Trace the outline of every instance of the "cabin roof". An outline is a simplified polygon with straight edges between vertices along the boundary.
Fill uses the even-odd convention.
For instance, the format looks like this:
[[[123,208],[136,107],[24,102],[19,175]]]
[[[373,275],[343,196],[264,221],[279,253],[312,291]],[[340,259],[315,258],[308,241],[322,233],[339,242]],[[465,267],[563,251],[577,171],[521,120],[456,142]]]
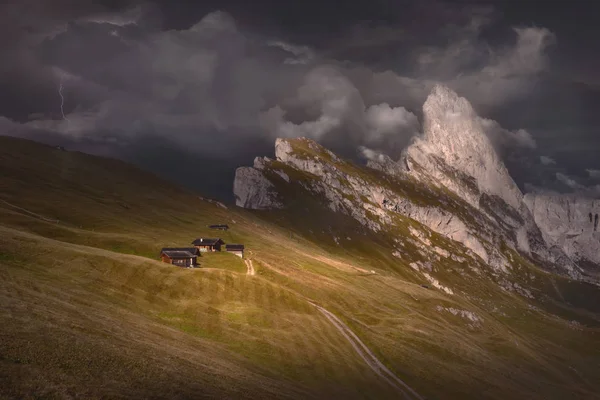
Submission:
[[[218,244],[222,244],[224,243],[222,239],[218,238],[197,238],[191,243],[195,246],[202,246],[204,245],[209,246],[213,246]]]
[[[245,246],[242,244],[227,244],[226,246],[226,250],[244,250]]]
[[[197,256],[187,251],[175,251],[171,250],[173,251],[164,251],[161,253],[173,259],[182,258],[193,258]]]
[[[170,258],[174,259],[181,258],[193,258],[197,257],[197,248],[163,248],[160,252]]]

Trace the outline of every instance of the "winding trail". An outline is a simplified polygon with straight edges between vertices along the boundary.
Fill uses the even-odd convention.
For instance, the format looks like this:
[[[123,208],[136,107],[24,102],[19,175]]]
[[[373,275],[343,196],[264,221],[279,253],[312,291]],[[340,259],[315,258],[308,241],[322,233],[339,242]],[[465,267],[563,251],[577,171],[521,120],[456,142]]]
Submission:
[[[360,339],[347,325],[336,316],[324,308],[314,303],[312,300],[301,294],[296,293],[323,314],[332,325],[339,331],[368,366],[375,373],[401,393],[404,399],[411,400],[427,400],[421,396],[385,366]],[[261,258],[261,264],[275,271],[279,271]]]
[[[248,259],[244,259],[244,261],[247,267],[247,275],[255,275],[255,270],[252,263],[252,260]]]
[[[354,349],[374,372],[402,393],[404,398],[408,400],[425,400],[417,393],[385,366],[371,351],[352,331],[348,326],[332,313],[325,309],[309,301],[315,307],[334,325],[347,340],[351,344]]]

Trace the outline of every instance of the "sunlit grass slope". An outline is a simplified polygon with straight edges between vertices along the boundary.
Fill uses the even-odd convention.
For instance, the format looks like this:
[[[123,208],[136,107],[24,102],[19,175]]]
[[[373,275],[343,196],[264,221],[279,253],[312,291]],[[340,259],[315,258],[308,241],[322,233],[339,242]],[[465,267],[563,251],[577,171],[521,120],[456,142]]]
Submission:
[[[590,305],[599,300],[598,289],[552,276],[521,260],[513,278],[533,289],[535,300],[502,291],[492,277],[461,264],[450,264],[436,276],[456,289],[454,296],[420,286],[424,279],[407,266],[409,261],[390,256],[386,238],[373,237],[351,221],[307,203],[304,214],[297,208],[287,212],[249,212],[231,207],[226,209],[121,162],[57,149],[23,140],[0,137],[0,350],[0,395],[9,398],[120,398],[399,398],[397,393],[369,369],[342,336],[307,300],[322,305],[347,323],[392,371],[428,399],[531,399],[598,398],[600,369],[599,310]],[[200,258],[201,268],[190,270],[156,262],[161,246],[187,246],[197,236],[220,236],[227,242],[244,243],[258,273],[249,277],[241,259],[229,254],[207,254]],[[478,324],[444,309],[470,311],[482,319]],[[232,228],[226,232],[209,231],[207,224],[226,223]],[[332,236],[343,238],[338,246]]]

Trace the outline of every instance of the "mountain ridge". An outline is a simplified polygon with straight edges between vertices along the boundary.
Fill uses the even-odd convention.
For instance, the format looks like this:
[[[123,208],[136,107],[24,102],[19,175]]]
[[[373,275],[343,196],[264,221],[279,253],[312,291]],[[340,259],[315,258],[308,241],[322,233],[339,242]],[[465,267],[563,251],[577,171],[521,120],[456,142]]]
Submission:
[[[394,211],[417,221],[437,232],[465,245],[485,262],[501,270],[505,270],[509,260],[499,251],[501,242],[549,269],[580,279],[594,279],[594,274],[589,273],[589,265],[577,265],[578,258],[571,249],[549,238],[546,225],[533,215],[530,205],[511,177],[486,135],[478,117],[468,101],[442,85],[436,85],[424,105],[424,133],[413,140],[397,162],[382,154],[371,152],[366,168],[382,172],[385,176],[400,179],[400,187],[411,180],[425,190],[449,191],[467,204],[451,206],[438,204],[429,197],[430,202],[419,205],[402,194],[403,190],[396,185],[391,189],[384,179],[369,177],[369,172],[354,167],[317,143],[308,139],[277,139],[275,143],[276,159],[256,158],[253,167],[240,167],[236,172],[234,191],[237,206],[253,209],[280,209],[286,206],[277,192],[277,185],[265,175],[265,171],[273,171],[289,185],[291,180],[281,169],[269,167],[275,163],[283,163],[316,179],[302,180],[299,184],[313,194],[327,199],[326,206],[335,211],[345,212],[371,230],[379,231],[392,222],[387,212]],[[589,243],[590,252],[600,247],[599,241]],[[245,185],[246,175],[251,176],[253,184]]]

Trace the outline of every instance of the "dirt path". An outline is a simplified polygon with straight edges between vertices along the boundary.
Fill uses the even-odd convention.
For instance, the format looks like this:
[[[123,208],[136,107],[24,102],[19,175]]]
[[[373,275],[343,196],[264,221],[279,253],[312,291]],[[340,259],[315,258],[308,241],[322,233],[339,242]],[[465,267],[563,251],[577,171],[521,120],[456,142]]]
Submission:
[[[335,268],[346,271],[358,272],[369,275],[377,274],[373,271],[367,270],[348,263],[333,259],[329,257],[322,255],[310,254],[312,253],[297,251],[303,256],[308,257],[318,261],[329,265]]]
[[[424,400],[423,398],[399,378],[382,363],[370,350],[352,331],[348,326],[333,314],[325,309],[311,302],[340,332],[344,336],[354,349],[374,372],[402,393],[404,398],[410,400]]]
[[[23,208],[10,203],[2,199],[0,199],[0,201],[13,208],[21,211],[29,215],[37,218],[47,222],[58,223],[59,223],[59,220],[55,219],[48,218]]]
[[[353,348],[371,369],[379,376],[401,393],[404,399],[411,400],[426,400],[417,393],[385,366],[347,325],[332,313],[320,306],[314,303],[308,298],[299,293],[295,293],[303,298],[312,305],[327,318],[330,323],[340,332]],[[261,264],[275,271],[280,272],[275,268],[268,263],[261,259]]]
[[[244,261],[247,267],[247,275],[255,275],[255,270],[252,263],[252,260],[248,259],[245,259]]]

